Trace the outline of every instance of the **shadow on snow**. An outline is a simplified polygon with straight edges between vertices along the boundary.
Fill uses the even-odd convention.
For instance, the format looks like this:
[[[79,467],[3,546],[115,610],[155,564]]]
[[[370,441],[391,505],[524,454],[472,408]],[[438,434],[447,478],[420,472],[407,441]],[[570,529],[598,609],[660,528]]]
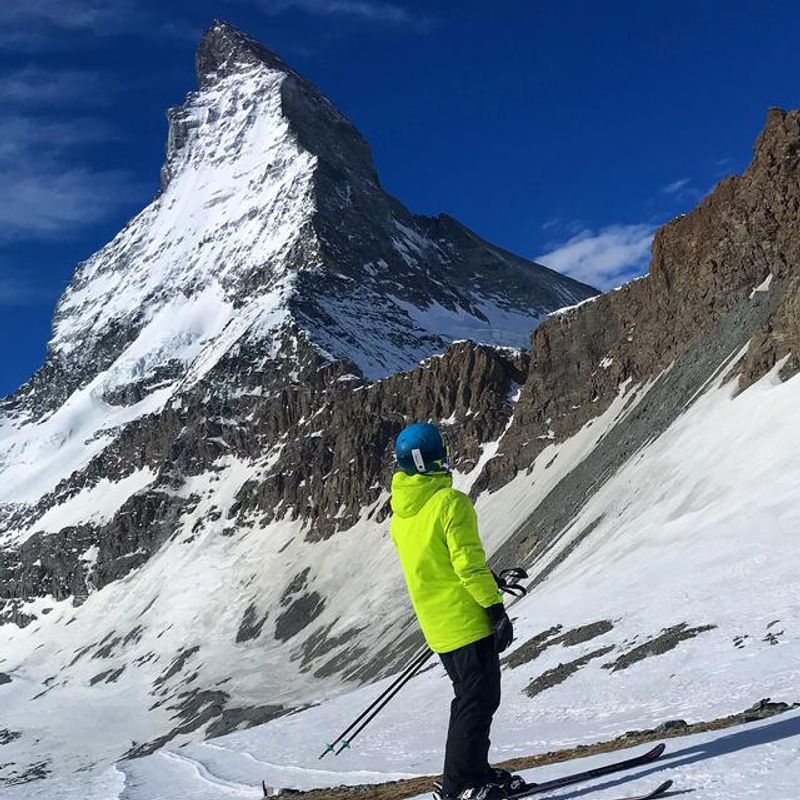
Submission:
[[[569,800],[589,794],[627,784],[632,781],[656,775],[665,770],[673,770],[707,760],[740,752],[752,747],[776,742],[793,737],[800,736],[800,715],[761,726],[742,730],[705,742],[672,752],[668,751],[657,763],[641,771],[628,773],[602,783],[583,788],[558,796],[558,800]],[[669,792],[668,796],[673,797],[693,791],[676,786],[677,791]],[[675,776],[676,782],[680,781],[680,776]]]

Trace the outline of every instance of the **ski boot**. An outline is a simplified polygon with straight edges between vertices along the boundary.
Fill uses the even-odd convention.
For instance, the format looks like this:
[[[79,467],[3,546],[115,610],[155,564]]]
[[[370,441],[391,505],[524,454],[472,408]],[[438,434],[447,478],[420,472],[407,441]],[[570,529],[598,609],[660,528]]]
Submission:
[[[487,783],[480,786],[468,788],[456,795],[443,795],[441,800],[506,800],[508,796],[499,786],[491,783]]]
[[[507,796],[512,796],[526,788],[529,788],[535,784],[529,784],[520,776],[501,768],[491,767],[489,775],[487,779],[487,783],[498,787]]]

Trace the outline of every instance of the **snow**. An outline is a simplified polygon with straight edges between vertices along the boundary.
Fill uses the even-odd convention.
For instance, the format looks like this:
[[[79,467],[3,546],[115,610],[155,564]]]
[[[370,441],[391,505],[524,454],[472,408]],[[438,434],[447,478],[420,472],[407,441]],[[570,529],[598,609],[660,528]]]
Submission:
[[[513,530],[530,517],[536,508],[565,476],[590,454],[594,447],[615,424],[634,411],[654,383],[633,387],[629,381],[620,386],[618,395],[605,412],[588,423],[572,437],[564,442],[548,444],[540,454],[530,469],[520,473],[508,483],[493,493],[479,496],[475,504],[481,523],[482,537],[491,549],[497,548]],[[493,455],[502,450],[500,446]]]
[[[172,393],[169,387],[156,390],[139,402],[130,406],[113,406],[102,399],[106,374],[102,373],[87,386],[77,391],[51,416],[37,423],[26,423],[18,428],[10,424],[0,428],[0,468],[3,478],[0,484],[0,503],[34,503],[45,494],[53,490],[62,479],[82,468],[114,438],[114,429],[140,417],[161,409]]]
[[[768,292],[771,286],[774,276],[772,273],[769,273],[765,280],[751,291],[749,298],[752,300],[756,295],[756,294]]]
[[[422,309],[395,296],[390,296],[391,301],[403,310],[416,328],[443,336],[452,341],[468,339],[479,343],[517,347],[527,347],[533,330],[539,322],[539,317],[532,313],[524,313],[517,310],[505,308],[488,300],[476,305],[474,312],[458,308],[454,309],[446,308],[435,302]]]
[[[132,495],[145,488],[155,480],[156,475],[151,469],[142,469],[134,472],[119,481],[113,482],[104,477],[97,484],[82,491],[48,510],[28,527],[30,531],[55,532],[67,527],[88,523],[99,524],[109,521],[119,509]]]
[[[796,750],[800,736],[800,714],[796,713],[725,730],[668,740],[668,748],[662,759],[650,765],[552,793],[547,797],[574,798],[588,795],[599,800],[610,800],[651,789],[669,778],[675,782],[670,796],[684,792],[694,792],[708,800],[728,800],[735,798],[795,800],[800,765]],[[261,779],[269,786],[308,788],[336,785],[381,782],[411,777],[412,773],[386,770],[378,759],[369,770],[348,771],[329,764],[326,769],[315,767],[300,768],[276,762],[270,757],[260,729],[177,750],[165,750],[153,757],[131,762],[86,781],[85,787],[65,786],[58,796],[64,800],[97,800],[101,798],[147,798],[151,800],[218,800],[222,798],[250,798],[258,796]],[[557,778],[576,770],[590,769],[645,752],[646,745],[521,772],[526,779],[540,782]],[[7,790],[8,800],[48,799],[47,787],[34,784]],[[417,797],[428,800],[429,793]],[[296,738],[286,744],[297,745]],[[398,748],[411,743],[400,742]]]
[[[565,306],[552,312],[549,316],[563,316],[571,313],[585,305],[594,302],[604,295],[597,295],[585,299],[577,303]]]
[[[103,388],[116,388],[140,379],[175,360],[190,363],[209,342],[219,336],[234,316],[234,305],[226,300],[222,286],[214,282],[192,298],[179,293],[156,312],[134,341],[104,374]]]
[[[257,64],[246,74],[233,75],[192,96],[184,113],[194,120],[187,140],[170,165],[174,176],[163,194],[142,212],[116,238],[81,267],[76,280],[60,301],[52,346],[64,355],[73,352],[90,333],[100,333],[114,320],[132,321],[140,310],[156,316],[178,298],[192,295],[206,287],[213,287],[211,295],[201,302],[212,317],[225,316],[225,294],[232,292],[253,273],[278,262],[278,258],[298,236],[298,225],[313,207],[312,184],[314,157],[300,149],[281,110],[280,87],[286,75]],[[218,312],[209,307],[215,303],[222,307]]]

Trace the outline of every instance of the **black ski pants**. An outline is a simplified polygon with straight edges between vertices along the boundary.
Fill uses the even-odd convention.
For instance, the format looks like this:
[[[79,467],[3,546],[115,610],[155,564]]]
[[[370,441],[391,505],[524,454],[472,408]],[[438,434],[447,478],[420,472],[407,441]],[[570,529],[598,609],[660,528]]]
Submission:
[[[488,757],[490,742],[489,736],[493,716],[500,703],[501,684],[499,659],[493,635],[450,652],[439,655],[452,682],[455,694],[451,707],[443,775],[443,794],[456,795],[467,788],[482,785],[486,780],[489,768]]]

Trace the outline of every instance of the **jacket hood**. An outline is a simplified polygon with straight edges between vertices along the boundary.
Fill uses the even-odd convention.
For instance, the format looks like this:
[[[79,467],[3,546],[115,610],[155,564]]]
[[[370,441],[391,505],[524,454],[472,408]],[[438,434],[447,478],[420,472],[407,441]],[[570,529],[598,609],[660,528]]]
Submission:
[[[402,472],[396,472],[393,477],[391,503],[392,512],[397,516],[405,518],[415,516],[435,493],[442,489],[452,488],[452,474],[445,472],[432,473],[428,475],[422,474],[408,475]]]

